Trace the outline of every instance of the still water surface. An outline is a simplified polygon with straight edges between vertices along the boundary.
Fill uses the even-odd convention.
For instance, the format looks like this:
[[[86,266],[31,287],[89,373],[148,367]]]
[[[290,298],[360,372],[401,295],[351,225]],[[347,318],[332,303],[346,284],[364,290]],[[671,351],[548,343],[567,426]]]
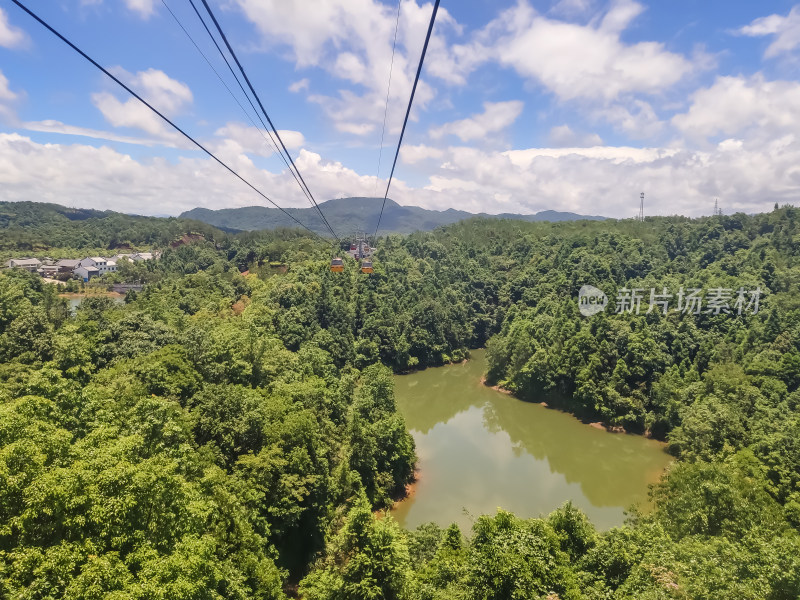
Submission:
[[[110,293],[102,294],[90,294],[92,295],[74,293],[72,294],[65,294],[61,296],[66,298],[69,306],[70,311],[73,316],[76,314],[78,308],[84,299],[91,296],[98,297],[110,297],[116,304],[124,304],[125,300],[125,294]]]
[[[661,443],[638,436],[608,433],[582,423],[570,415],[519,400],[483,385],[480,380],[486,370],[485,350],[474,351],[468,362],[395,377],[397,403],[415,440],[419,459],[419,480],[412,495],[397,506],[392,515],[404,526],[411,529],[430,520],[444,527],[455,521],[466,532],[479,514],[494,513],[500,507],[526,518],[547,514],[570,499],[588,515],[596,527],[603,529],[622,524],[625,510],[635,503],[646,504],[648,484],[656,482],[671,460]]]

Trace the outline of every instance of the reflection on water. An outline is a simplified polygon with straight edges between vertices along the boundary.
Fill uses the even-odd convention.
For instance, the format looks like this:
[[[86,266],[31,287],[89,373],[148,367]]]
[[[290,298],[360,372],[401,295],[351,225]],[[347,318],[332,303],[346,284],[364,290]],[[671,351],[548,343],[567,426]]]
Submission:
[[[661,444],[638,436],[613,434],[587,426],[571,416],[536,404],[524,402],[481,385],[480,379],[486,369],[485,351],[475,351],[470,362],[395,377],[397,403],[416,442],[420,471],[415,493],[396,508],[392,514],[406,527],[412,528],[424,522],[433,521],[443,526],[455,521],[464,529],[471,527],[471,518],[484,513],[494,513],[498,507],[515,512],[522,517],[534,517],[547,514],[569,499],[586,512],[598,528],[608,528],[623,523],[625,509],[636,503],[647,502],[647,484],[655,482],[671,460]]]

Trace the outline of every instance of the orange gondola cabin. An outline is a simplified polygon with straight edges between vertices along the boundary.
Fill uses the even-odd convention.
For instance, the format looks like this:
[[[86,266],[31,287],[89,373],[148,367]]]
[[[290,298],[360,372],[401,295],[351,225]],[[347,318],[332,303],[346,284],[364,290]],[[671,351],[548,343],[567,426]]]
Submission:
[[[374,272],[372,262],[369,260],[363,259],[361,265],[361,272],[363,273],[370,274]]]
[[[344,272],[344,266],[342,258],[337,257],[332,259],[330,269],[333,272]]]

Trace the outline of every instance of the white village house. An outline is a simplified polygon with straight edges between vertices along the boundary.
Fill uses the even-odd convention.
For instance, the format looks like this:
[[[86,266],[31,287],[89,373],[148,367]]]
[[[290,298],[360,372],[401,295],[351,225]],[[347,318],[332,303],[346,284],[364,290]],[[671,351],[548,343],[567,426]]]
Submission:
[[[51,259],[47,259],[43,262],[35,258],[23,258],[11,259],[5,263],[4,267],[24,269],[50,278],[61,274],[72,273],[73,277],[80,279],[87,283],[93,277],[116,272],[118,268],[117,262],[123,258],[133,262],[147,261],[160,258],[161,254],[158,250],[154,252],[141,252],[126,254],[118,254],[110,258],[96,256],[84,258],[80,260],[62,259],[56,262]]]
[[[96,256],[94,257],[88,257],[81,260],[73,272],[75,276],[87,282],[93,277],[115,272],[118,266],[114,260]]]
[[[118,262],[124,258],[128,259],[132,262],[136,262],[152,260],[154,258],[159,258],[160,254],[159,252],[139,252],[135,253],[123,253],[117,254],[110,259]]]

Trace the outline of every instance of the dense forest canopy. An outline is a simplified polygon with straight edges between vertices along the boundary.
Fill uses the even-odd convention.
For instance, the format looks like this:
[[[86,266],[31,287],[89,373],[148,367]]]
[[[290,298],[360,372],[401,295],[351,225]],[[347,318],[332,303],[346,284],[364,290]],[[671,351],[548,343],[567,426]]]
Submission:
[[[2,232],[6,251],[26,252],[32,240],[51,239],[49,250],[107,247],[114,239],[162,247],[162,259],[137,267],[147,287],[121,305],[104,298],[86,298],[73,317],[54,286],[17,269],[0,272],[0,598],[282,598],[291,593],[314,599],[643,599],[692,598],[795,599],[800,590],[800,211],[786,207],[764,214],[626,221],[541,223],[477,218],[426,233],[386,237],[374,257],[375,275],[365,276],[347,259],[344,273],[329,272],[330,248],[295,231],[230,235],[212,229],[177,246],[195,226],[179,220],[146,220],[130,231],[116,219],[92,219],[91,231],[57,211],[47,223],[22,223],[19,211]],[[388,507],[414,475],[415,446],[394,404],[391,374],[460,360],[483,345],[488,348],[489,380],[513,391],[522,400],[546,400],[570,412],[666,440],[677,461],[653,491],[654,511],[632,515],[627,525],[601,533],[569,502],[544,519],[523,520],[503,511],[477,518],[470,532],[428,525],[406,532],[377,510]],[[606,291],[612,304],[621,288],[760,288],[760,310],[733,314],[663,312],[580,315],[576,294],[584,284]]]

